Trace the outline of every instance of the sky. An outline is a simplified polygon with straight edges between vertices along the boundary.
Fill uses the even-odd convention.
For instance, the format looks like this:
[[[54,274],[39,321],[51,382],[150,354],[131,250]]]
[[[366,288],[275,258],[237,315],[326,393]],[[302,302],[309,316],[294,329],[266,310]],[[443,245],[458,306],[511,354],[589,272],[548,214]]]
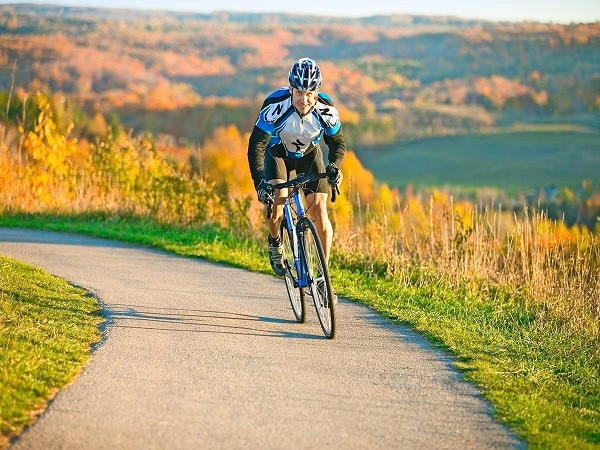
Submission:
[[[95,7],[145,9],[200,12],[206,13],[216,11],[271,12],[282,12],[315,15],[327,15],[357,17],[385,14],[449,15],[464,18],[483,19],[497,21],[520,21],[524,20],[563,23],[600,21],[600,0],[424,0],[298,0],[294,1],[284,0],[117,0],[16,0],[0,1],[0,3],[37,3]]]

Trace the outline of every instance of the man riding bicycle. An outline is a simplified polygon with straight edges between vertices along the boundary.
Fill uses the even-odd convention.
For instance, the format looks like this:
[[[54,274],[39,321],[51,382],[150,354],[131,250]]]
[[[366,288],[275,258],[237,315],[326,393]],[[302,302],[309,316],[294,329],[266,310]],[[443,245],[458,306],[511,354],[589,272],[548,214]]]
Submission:
[[[342,182],[341,164],[346,148],[338,112],[329,96],[319,91],[322,81],[321,70],[312,59],[303,58],[294,63],[289,73],[289,87],[283,87],[269,94],[263,104],[249,140],[248,157],[252,177],[260,202],[266,206],[275,205],[270,219],[264,212],[269,233],[268,237],[270,262],[275,273],[280,276],[285,275],[282,243],[279,234],[284,202],[287,196],[287,189],[274,190],[271,186],[289,180],[291,172],[308,174],[328,172],[328,177],[308,184],[304,191],[308,207],[307,211],[315,223],[327,262],[329,258],[333,236],[333,230],[327,212],[328,182],[334,189]],[[328,146],[328,165],[325,169],[322,151],[319,144],[322,138]]]

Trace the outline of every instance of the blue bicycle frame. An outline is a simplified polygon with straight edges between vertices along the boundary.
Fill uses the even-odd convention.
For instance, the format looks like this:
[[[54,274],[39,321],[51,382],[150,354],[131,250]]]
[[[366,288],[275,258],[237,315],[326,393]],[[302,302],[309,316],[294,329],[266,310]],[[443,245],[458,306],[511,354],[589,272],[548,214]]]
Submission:
[[[298,287],[303,288],[308,286],[307,272],[306,271],[302,261],[303,259],[300,253],[302,248],[299,244],[298,230],[296,225],[305,214],[305,210],[299,190],[294,189],[291,196],[288,196],[284,204],[284,209],[285,225],[293,247],[294,263],[298,279],[295,280],[294,287]],[[295,204],[296,208],[296,213],[298,217],[298,221],[295,223],[292,215],[292,204]]]

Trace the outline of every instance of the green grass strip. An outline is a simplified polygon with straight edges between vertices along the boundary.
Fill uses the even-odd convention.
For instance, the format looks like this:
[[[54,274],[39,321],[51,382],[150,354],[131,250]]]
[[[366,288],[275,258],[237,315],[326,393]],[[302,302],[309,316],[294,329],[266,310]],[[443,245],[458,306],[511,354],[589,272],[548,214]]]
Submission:
[[[76,376],[90,356],[91,344],[101,339],[98,325],[102,320],[99,314],[99,306],[95,299],[87,296],[84,290],[75,288],[64,281],[50,275],[39,269],[0,255],[0,448],[6,446],[10,438],[18,434],[24,426],[30,423],[37,413],[44,410],[49,399]]]
[[[525,309],[524,303],[500,292],[481,293],[468,286],[453,289],[440,282],[423,283],[423,276],[412,286],[359,270],[343,268],[334,258],[331,270],[336,291],[343,297],[369,305],[385,316],[409,325],[427,336],[435,345],[450,351],[455,355],[456,366],[464,372],[467,379],[475,382],[495,407],[496,418],[507,424],[533,448],[600,448],[600,344],[593,333],[576,332],[542,310]],[[194,256],[266,273],[270,272],[265,249],[254,242],[235,238],[228,231],[211,227],[190,230],[139,219],[121,219],[95,215],[77,216],[13,215],[0,217],[0,225],[38,228],[60,231],[68,231],[138,243],[171,251],[183,255]]]

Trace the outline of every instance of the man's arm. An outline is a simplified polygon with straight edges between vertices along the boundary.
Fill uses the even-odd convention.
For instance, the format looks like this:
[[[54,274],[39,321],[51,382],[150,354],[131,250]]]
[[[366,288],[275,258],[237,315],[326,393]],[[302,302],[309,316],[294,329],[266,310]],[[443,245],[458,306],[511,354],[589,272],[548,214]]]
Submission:
[[[255,125],[249,139],[248,152],[248,158],[251,175],[256,189],[264,176],[264,160],[265,158],[264,153],[270,139],[271,135]]]
[[[334,135],[328,136],[325,132],[324,136],[324,140],[327,145],[329,150],[328,155],[328,159],[329,163],[334,163],[338,168],[342,166],[341,165],[346,149],[346,143],[342,131],[341,126],[338,131]]]
[[[324,140],[327,145],[329,150],[328,155],[328,159],[329,163],[333,163],[336,167],[340,168],[346,149],[346,143],[343,134],[338,110],[335,108],[333,99],[325,93],[320,92],[318,99],[317,108],[321,122],[324,128]]]

